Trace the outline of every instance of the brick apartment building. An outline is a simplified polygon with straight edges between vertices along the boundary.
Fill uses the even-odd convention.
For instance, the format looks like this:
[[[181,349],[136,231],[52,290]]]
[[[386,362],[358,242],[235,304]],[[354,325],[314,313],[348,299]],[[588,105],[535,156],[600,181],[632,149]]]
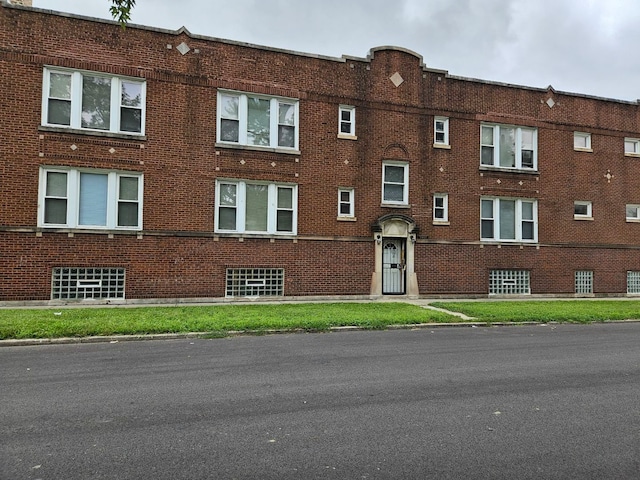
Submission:
[[[3,136],[0,146],[0,301],[136,300],[153,299],[236,298],[260,296],[505,295],[623,295],[640,293],[640,111],[638,103],[462,78],[428,68],[418,54],[396,47],[375,47],[366,58],[332,58],[193,35],[183,28],[173,31],[130,25],[125,31],[116,23],[4,3],[0,8],[0,114]]]

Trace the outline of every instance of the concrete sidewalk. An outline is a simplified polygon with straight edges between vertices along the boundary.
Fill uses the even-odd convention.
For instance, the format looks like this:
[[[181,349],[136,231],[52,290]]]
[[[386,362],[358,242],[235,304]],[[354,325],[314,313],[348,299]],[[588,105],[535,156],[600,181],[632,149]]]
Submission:
[[[392,296],[373,297],[366,295],[355,295],[353,296],[315,296],[281,297],[274,299],[261,297],[225,298],[218,297],[202,298],[168,298],[95,301],[89,299],[76,302],[59,303],[48,300],[20,301],[0,301],[0,309],[53,309],[76,308],[127,308],[150,307],[185,306],[197,306],[259,304],[334,303],[373,303],[377,302],[396,303],[408,303],[423,306],[427,306],[436,302],[476,302],[499,301],[597,301],[601,300],[622,301],[640,301],[640,297],[631,297],[627,296],[611,297],[548,296],[485,296],[463,297],[424,297]]]

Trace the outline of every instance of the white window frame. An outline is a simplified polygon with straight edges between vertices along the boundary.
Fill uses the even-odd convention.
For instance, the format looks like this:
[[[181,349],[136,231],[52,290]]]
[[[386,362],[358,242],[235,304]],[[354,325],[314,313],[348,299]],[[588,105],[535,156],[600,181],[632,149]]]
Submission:
[[[536,243],[538,238],[538,211],[537,200],[525,198],[495,197],[483,196],[480,200],[480,233],[481,241],[531,243]],[[515,201],[514,238],[503,238],[501,234],[500,201]],[[524,223],[532,224],[533,239],[528,239],[523,238],[522,232]],[[483,237],[483,222],[492,221],[492,237]],[[523,203],[531,204],[532,214],[532,219],[523,218]],[[483,202],[492,202],[492,216],[483,216]]]
[[[294,184],[232,179],[216,179],[215,204],[215,224],[214,231],[217,233],[227,233],[283,235],[286,236],[297,235],[298,193],[298,186]],[[252,231],[246,229],[246,185],[264,185],[268,186],[267,203],[267,229],[264,231]],[[235,215],[236,229],[226,229],[220,228],[219,224],[220,214],[220,188],[223,184],[236,186],[236,202],[235,206],[230,208],[235,208]],[[278,211],[292,211],[292,231],[277,231],[277,217]],[[292,208],[279,208],[277,203],[278,199],[278,188],[290,188],[292,191]],[[223,208],[228,206],[222,205]]]
[[[254,149],[273,149],[297,152],[299,149],[299,100],[291,98],[250,93],[226,90],[218,90],[217,95],[216,138],[216,143],[222,145],[239,145]],[[253,98],[269,101],[269,145],[255,145],[248,142],[248,98]],[[221,134],[222,104],[221,95],[233,96],[238,98],[238,141],[222,140]],[[278,145],[279,116],[281,104],[286,105],[290,105],[294,107],[294,147]]]
[[[449,146],[449,117],[437,116],[434,119],[434,147],[445,147]],[[438,128],[438,123],[442,123],[442,128]],[[439,132],[442,137],[441,141],[438,137]]]
[[[139,172],[116,171],[96,169],[79,169],[64,167],[52,167],[44,166],[40,168],[39,179],[38,227],[45,228],[58,228],[104,230],[126,230],[141,231],[143,224],[143,174]],[[106,225],[80,225],[80,180],[83,173],[103,175],[107,177]],[[134,203],[133,201],[121,199],[119,193],[120,181],[122,177],[131,178],[136,178],[138,182],[137,216],[138,224],[134,226],[118,226],[118,209],[120,203]],[[51,223],[45,223],[46,198],[63,198],[67,201],[66,210],[66,223],[55,224]],[[46,197],[47,173],[63,173],[67,175],[66,197]]]
[[[592,152],[592,148],[591,135],[590,133],[583,132],[579,132],[575,131],[574,134],[574,150],[588,152]],[[584,142],[584,146],[580,145]]]
[[[640,157],[640,139],[632,138],[624,138],[624,150],[625,156]]]
[[[356,134],[356,107],[347,105],[339,105],[338,126],[338,137],[341,138],[353,139],[357,139]],[[343,114],[348,114],[348,120],[343,119]],[[343,127],[347,127],[349,131],[343,131]]]
[[[480,168],[499,169],[522,171],[537,171],[537,137],[538,129],[533,127],[499,124],[481,123],[480,128]],[[500,130],[508,128],[515,130],[515,166],[504,166],[500,165]],[[522,152],[529,150],[523,148],[523,138],[522,134],[524,130],[532,132],[532,167],[524,165]],[[483,149],[492,148],[492,163],[483,163]],[[492,129],[492,143],[483,143],[483,129]]]
[[[448,213],[448,193],[433,193],[433,224],[449,224]],[[438,218],[437,213],[441,211],[443,216],[439,217]],[[438,205],[439,202],[442,205]]]
[[[355,190],[352,188],[338,188],[338,218],[355,218]],[[342,213],[342,205],[348,205],[349,209],[349,213]],[[348,194],[348,200],[344,201],[342,198],[342,194]]]
[[[382,205],[389,206],[407,206],[409,203],[409,164],[405,162],[391,161],[383,161],[382,166]],[[403,197],[402,201],[386,200],[385,197],[385,186],[388,185],[403,185]],[[402,167],[404,170],[403,182],[394,182],[386,180],[386,166],[395,167]]]
[[[66,69],[55,67],[44,67],[43,74],[41,121],[41,126],[72,129],[93,132],[105,132],[136,136],[145,136],[146,104],[146,81],[140,78],[116,76],[99,72]],[[109,129],[95,129],[82,126],[82,93],[83,75],[108,79],[111,81],[110,111]],[[70,120],[69,124],[48,123],[50,82],[51,74],[69,75],[71,79],[70,99],[66,99],[70,104]],[[121,104],[122,96],[122,87],[124,83],[135,83],[141,87],[141,98],[140,103],[141,117],[140,132],[120,130],[121,108],[130,108]]]
[[[631,222],[640,223],[640,204],[626,204],[625,209],[625,213],[626,221]]]
[[[574,219],[579,220],[593,220],[592,202],[590,201],[574,201]],[[587,211],[586,214],[576,213],[575,208],[579,206],[586,207]]]

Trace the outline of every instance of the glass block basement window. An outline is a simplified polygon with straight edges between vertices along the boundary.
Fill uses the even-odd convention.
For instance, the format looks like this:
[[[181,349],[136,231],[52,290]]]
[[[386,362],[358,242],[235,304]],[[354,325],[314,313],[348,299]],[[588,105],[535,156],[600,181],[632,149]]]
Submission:
[[[489,294],[504,295],[519,295],[530,294],[530,272],[525,270],[491,270],[489,280]]]
[[[283,296],[284,292],[284,269],[280,268],[230,268],[226,270],[226,297],[247,297],[270,296]]]
[[[640,294],[640,271],[627,271],[627,294]]]
[[[593,271],[575,271],[575,293],[580,294],[589,294],[593,293]]]
[[[87,268],[57,267],[53,269],[52,280],[52,299],[123,299],[125,290],[125,268]]]

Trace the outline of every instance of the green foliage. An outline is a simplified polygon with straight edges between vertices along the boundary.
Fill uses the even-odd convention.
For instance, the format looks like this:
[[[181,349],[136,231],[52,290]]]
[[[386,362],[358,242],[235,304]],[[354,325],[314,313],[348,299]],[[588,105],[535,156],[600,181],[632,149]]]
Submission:
[[[112,5],[109,10],[113,18],[121,24],[124,29],[126,24],[130,21],[131,11],[135,5],[135,0],[111,0]]]
[[[612,300],[566,300],[540,301],[532,300],[529,301],[436,302],[431,305],[452,311],[459,312],[475,318],[479,321],[494,322],[525,322],[529,321],[542,322],[563,322],[584,323],[615,320],[640,319],[640,301]]]
[[[327,331],[330,327],[355,325],[366,328],[382,328],[392,324],[409,324],[456,321],[452,316],[403,303],[310,303],[306,304],[192,306],[122,308],[117,307],[101,308],[76,308],[0,310],[0,339],[25,338],[81,337],[100,335],[205,332],[214,337],[224,336],[233,331],[297,330],[308,331]]]

